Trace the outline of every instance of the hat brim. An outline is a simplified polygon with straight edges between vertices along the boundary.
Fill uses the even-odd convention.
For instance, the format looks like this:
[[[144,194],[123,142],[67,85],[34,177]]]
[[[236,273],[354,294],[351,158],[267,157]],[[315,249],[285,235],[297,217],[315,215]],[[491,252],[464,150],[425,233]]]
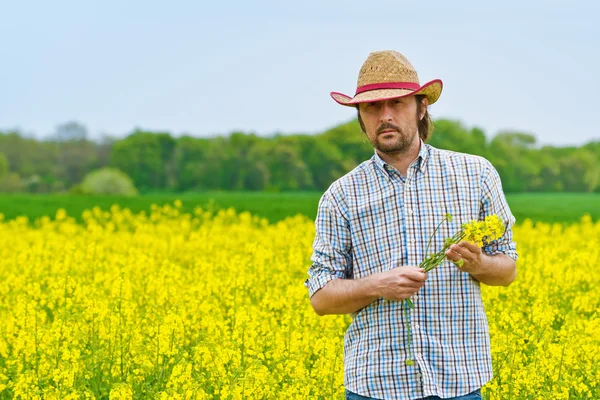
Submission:
[[[380,89],[372,90],[360,93],[353,97],[348,96],[337,92],[331,92],[331,97],[338,103],[345,106],[354,107],[360,103],[380,101],[414,95],[424,95],[427,97],[429,104],[435,103],[441,95],[443,85],[441,80],[437,79],[426,83],[416,90],[400,89]]]

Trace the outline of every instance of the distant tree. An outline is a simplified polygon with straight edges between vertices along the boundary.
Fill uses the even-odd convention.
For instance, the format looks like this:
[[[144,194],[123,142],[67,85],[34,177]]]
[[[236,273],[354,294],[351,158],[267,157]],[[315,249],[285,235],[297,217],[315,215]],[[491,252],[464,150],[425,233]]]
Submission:
[[[22,188],[22,184],[19,176],[17,173],[9,171],[9,164],[7,159],[5,155],[0,151],[0,192],[11,192],[20,191]]]
[[[506,131],[498,133],[491,141],[489,147],[489,159],[496,168],[502,180],[503,187],[506,192],[514,192],[531,191],[540,186],[540,173],[542,169],[542,165],[538,162],[537,155],[540,151],[535,148],[536,140],[534,136],[519,132]]]
[[[342,124],[327,130],[322,135],[309,136],[315,139],[320,138],[324,139],[330,144],[338,148],[342,156],[345,163],[347,163],[347,168],[352,168],[373,156],[374,150],[365,133],[363,133],[356,118],[348,123]],[[308,155],[309,148],[303,148],[303,154]]]
[[[586,144],[582,148],[586,150],[593,154],[596,160],[596,166],[600,166],[600,140],[596,140],[598,141],[593,141]],[[594,190],[596,192],[600,192],[600,184],[599,182]]]
[[[320,190],[325,190],[337,179],[356,166],[358,162],[350,158],[346,158],[340,149],[324,137],[320,136],[315,139],[311,148],[307,150],[304,160],[308,167],[311,174],[314,187]]]
[[[226,152],[228,161],[226,165],[230,179],[228,187],[235,190],[242,190],[248,187],[249,182],[252,182],[253,189],[263,188],[266,184],[265,180],[266,176],[262,175],[265,165],[261,158],[263,154],[265,139],[261,138],[254,134],[245,134],[241,132],[233,132],[228,139]]]
[[[478,153],[484,153],[487,147],[487,138],[484,131],[481,128],[475,127],[470,130],[471,142],[474,146],[471,151]]]
[[[462,152],[470,154],[483,155],[486,151],[486,140],[485,135],[481,129],[475,128],[468,130],[461,122],[447,119],[441,119],[434,122],[434,129],[433,133],[428,141],[428,143],[435,147],[448,150]]]
[[[0,178],[7,174],[9,170],[9,166],[8,161],[4,153],[0,152]]]
[[[540,168],[539,172],[532,184],[537,183],[533,188],[534,191],[549,192],[558,192],[564,190],[564,185],[560,178],[560,165],[559,161],[560,157],[554,153],[554,149],[548,146],[544,146],[535,153],[535,157]]]
[[[54,143],[44,141],[40,141],[33,138],[24,137],[19,131],[11,131],[0,135],[0,151],[4,153],[8,161],[11,170],[24,178],[34,175],[47,176],[57,176],[60,168],[57,162],[57,149]]]
[[[560,171],[560,176],[563,186],[566,191],[579,192],[592,192],[597,188],[600,183],[600,168],[594,154],[586,149],[578,148],[559,161]]]
[[[14,172],[8,172],[0,178],[0,192],[19,192],[23,191],[23,185],[18,174]]]
[[[88,135],[87,128],[83,125],[75,121],[71,121],[57,126],[56,131],[54,137],[56,141],[60,142],[75,141],[79,141],[86,140]]]
[[[177,176],[177,189],[181,191],[198,189],[201,178],[201,173],[199,165],[207,156],[210,145],[209,139],[200,139],[188,136],[182,136],[177,140],[174,151],[173,160],[174,160],[175,172]]]
[[[267,164],[267,157],[270,151],[271,145],[270,141],[264,138],[254,143],[245,156],[246,170],[243,177],[243,187],[250,190],[264,190],[270,187],[271,177],[271,172]]]
[[[46,142],[46,146],[52,149],[53,161],[56,169],[50,174],[37,170],[35,175],[39,175],[48,184],[36,186],[36,191],[43,191],[46,186],[50,190],[55,190],[59,188],[69,187],[76,183],[81,181],[87,172],[94,168],[98,167],[98,155],[96,143],[87,139],[88,134],[86,126],[74,121],[72,121],[57,126],[55,132]]]
[[[86,175],[78,190],[85,194],[109,194],[129,196],[134,196],[138,194],[138,192],[130,178],[125,174],[117,169],[107,167],[90,172]]]
[[[69,186],[81,181],[88,171],[98,166],[98,157],[97,146],[92,142],[84,139],[82,140],[75,140],[59,143],[59,155],[61,167],[58,178],[64,182]]]
[[[188,163],[188,167],[198,176],[196,187],[201,190],[218,189],[222,189],[229,190],[233,188],[235,178],[234,167],[232,162],[233,156],[233,151],[230,147],[228,139],[223,137],[217,137],[207,142],[205,157],[193,163]]]
[[[269,187],[271,179],[271,173],[266,164],[264,160],[256,158],[250,158],[251,161],[248,164],[248,168],[245,173],[244,178],[244,188],[250,190],[264,190]],[[252,157],[252,154],[249,156]]]
[[[124,172],[133,179],[135,185],[143,191],[166,188],[167,186],[167,165],[172,161],[173,150],[175,146],[175,140],[167,133],[156,133],[136,131],[122,140],[115,143],[114,142],[110,165]]]
[[[110,164],[110,160],[113,144],[119,140],[118,138],[111,136],[107,134],[102,134],[97,144],[96,150],[97,156],[97,163],[93,168],[99,168],[108,166]]]
[[[270,172],[270,177],[268,190],[305,190],[312,187],[312,181],[310,172],[304,160],[302,160],[298,146],[295,146],[291,143],[281,140],[274,140],[266,153],[264,161]]]

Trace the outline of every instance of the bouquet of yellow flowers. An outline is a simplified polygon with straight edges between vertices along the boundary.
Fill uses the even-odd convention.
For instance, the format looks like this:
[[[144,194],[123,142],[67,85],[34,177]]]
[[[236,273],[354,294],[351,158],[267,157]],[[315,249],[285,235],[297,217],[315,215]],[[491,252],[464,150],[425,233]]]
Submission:
[[[453,244],[457,244],[464,240],[472,243],[481,248],[486,244],[501,237],[505,231],[505,226],[502,220],[494,214],[486,217],[484,221],[471,221],[462,225],[461,230],[457,232],[450,238],[445,239],[443,248],[437,252],[431,254],[420,263],[419,267],[424,269],[425,274],[441,264],[446,257],[446,252]],[[408,345],[411,356],[406,362],[407,365],[413,365],[411,343],[411,333],[408,313],[410,308],[414,308],[412,301],[406,298],[405,317],[405,324],[408,335]],[[432,239],[443,222],[448,221],[452,221],[452,215],[448,213],[437,226],[429,240],[425,253],[426,255]],[[456,264],[460,267],[465,261],[459,260]]]
[[[486,217],[484,221],[471,221],[462,225],[462,229],[450,238],[446,238],[442,249],[436,253],[430,255],[418,265],[419,267],[424,268],[424,272],[427,273],[441,264],[445,258],[445,254],[449,247],[454,244],[458,244],[460,241],[465,240],[474,244],[481,248],[487,242],[498,239],[504,234],[505,228],[503,221],[496,215],[494,214]],[[431,240],[443,222],[448,221],[452,221],[452,214],[446,214],[444,218],[436,228],[428,243],[425,253],[427,253]]]

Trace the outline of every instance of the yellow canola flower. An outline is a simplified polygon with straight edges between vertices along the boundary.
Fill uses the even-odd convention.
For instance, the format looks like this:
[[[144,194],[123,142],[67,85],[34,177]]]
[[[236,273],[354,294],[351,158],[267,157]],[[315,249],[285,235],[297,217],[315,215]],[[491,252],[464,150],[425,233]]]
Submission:
[[[343,398],[343,339],[349,316],[318,317],[311,308],[304,285],[314,238],[314,221],[300,216],[273,223],[247,213],[196,208],[189,215],[177,204],[166,207],[155,206],[148,214],[115,207],[107,213],[96,207],[85,212],[82,225],[61,211],[51,218],[3,220],[0,224],[0,397],[20,399],[127,399],[146,398],[169,399],[320,399]],[[586,217],[576,224],[534,224],[527,220],[513,228],[520,255],[517,280],[508,287],[481,287],[490,328],[494,378],[482,390],[488,399],[531,398],[600,398],[600,274],[590,273],[590,268],[600,264],[600,224]],[[497,220],[469,228],[482,237],[504,231]]]
[[[465,234],[465,240],[477,245],[479,247],[483,247],[484,244],[498,239],[503,235],[505,228],[503,221],[495,214],[486,217],[484,221],[471,221],[463,225],[463,231]]]

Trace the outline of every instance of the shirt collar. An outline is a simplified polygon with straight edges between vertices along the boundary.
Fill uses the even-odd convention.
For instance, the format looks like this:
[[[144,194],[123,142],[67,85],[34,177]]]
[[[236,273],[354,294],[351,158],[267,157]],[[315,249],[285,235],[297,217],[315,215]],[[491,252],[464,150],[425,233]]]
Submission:
[[[413,165],[416,161],[416,169],[421,171],[422,173],[426,172],[429,156],[430,155],[429,146],[424,143],[422,139],[418,139],[420,140],[420,149],[417,157],[415,161],[410,165]],[[383,160],[379,155],[375,149],[374,151],[374,160],[377,166],[384,172],[388,174],[392,171],[394,167]]]

